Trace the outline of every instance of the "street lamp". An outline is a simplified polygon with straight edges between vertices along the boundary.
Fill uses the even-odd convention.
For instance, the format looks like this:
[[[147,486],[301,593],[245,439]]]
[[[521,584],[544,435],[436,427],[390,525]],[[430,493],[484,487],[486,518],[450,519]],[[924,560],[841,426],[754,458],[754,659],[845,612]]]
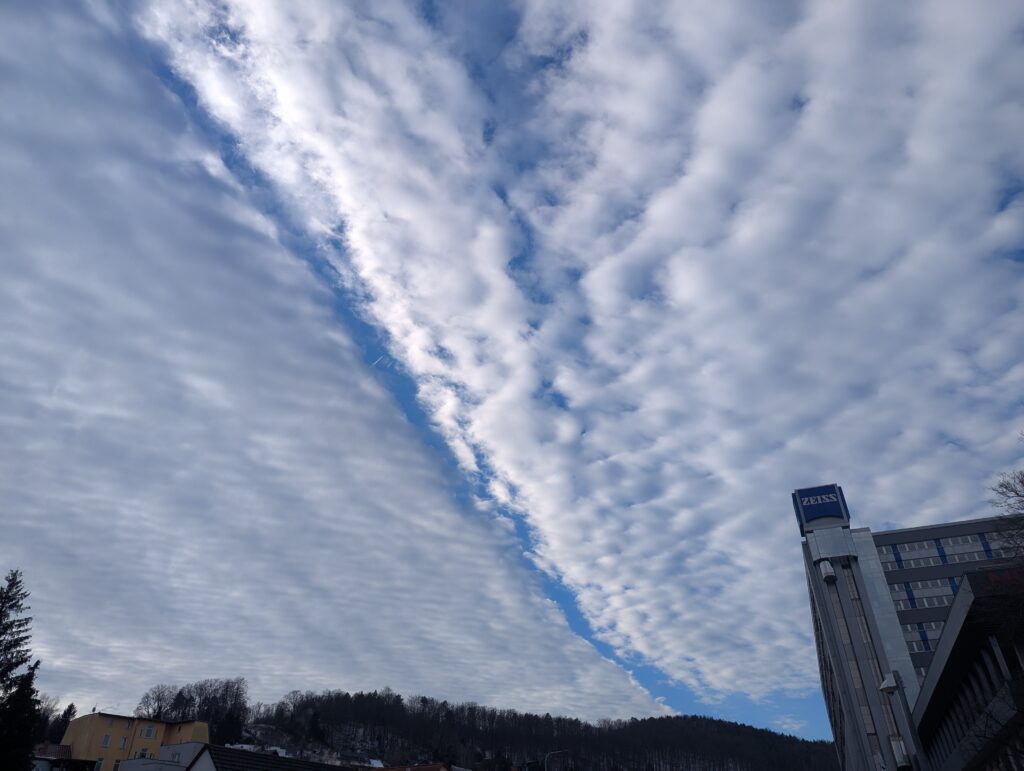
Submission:
[[[569,752],[565,750],[558,750],[552,751],[547,753],[544,758],[544,771],[548,771],[548,760],[552,755],[561,754]]]

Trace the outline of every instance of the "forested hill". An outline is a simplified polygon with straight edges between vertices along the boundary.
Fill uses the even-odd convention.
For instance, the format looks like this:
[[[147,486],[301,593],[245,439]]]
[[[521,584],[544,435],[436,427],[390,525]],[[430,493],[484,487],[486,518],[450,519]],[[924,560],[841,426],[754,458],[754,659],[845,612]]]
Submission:
[[[136,714],[163,719],[208,719],[216,743],[242,742],[275,745],[313,757],[380,758],[390,765],[439,761],[479,771],[502,771],[550,756],[548,768],[560,771],[822,771],[838,768],[832,743],[811,742],[749,726],[704,717],[684,716],[608,721],[592,724],[576,719],[489,708],[470,703],[455,704],[426,697],[404,698],[389,689],[367,693],[293,691],[276,704],[248,704],[244,679],[202,681],[182,687],[156,686],[142,698]]]

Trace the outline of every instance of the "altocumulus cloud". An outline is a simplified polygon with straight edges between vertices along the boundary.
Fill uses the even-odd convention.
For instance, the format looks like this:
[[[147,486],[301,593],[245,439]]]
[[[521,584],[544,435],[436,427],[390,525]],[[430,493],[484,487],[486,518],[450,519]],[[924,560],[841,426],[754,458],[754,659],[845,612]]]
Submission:
[[[878,526],[982,515],[993,473],[1021,459],[1015,435],[1022,423],[1024,297],[1023,9],[1015,2],[898,5],[883,2],[787,3],[525,3],[496,19],[441,4],[424,17],[412,5],[230,1],[214,6],[154,1],[137,24],[195,89],[201,105],[237,138],[246,157],[272,181],[315,238],[345,237],[336,265],[365,300],[362,312],[389,335],[392,351],[416,379],[419,397],[466,471],[489,484],[488,503],[522,516],[532,529],[535,562],[568,585],[595,634],[625,660],[649,663],[711,701],[732,693],[801,692],[817,681],[796,534],[787,502],[790,488],[835,479],[845,484],[859,523]]]
[[[33,595],[34,649],[44,662],[41,687],[81,706],[131,710],[144,688],[159,682],[244,674],[256,698],[275,699],[291,688],[393,688],[537,710],[598,717],[666,712],[622,670],[574,634],[521,559],[508,531],[457,501],[443,471],[332,313],[337,297],[281,241],[278,226],[255,208],[182,104],[150,69],[147,50],[116,12],[96,3],[90,12],[60,4],[5,4],[1,10],[0,153],[0,565],[23,567]]]

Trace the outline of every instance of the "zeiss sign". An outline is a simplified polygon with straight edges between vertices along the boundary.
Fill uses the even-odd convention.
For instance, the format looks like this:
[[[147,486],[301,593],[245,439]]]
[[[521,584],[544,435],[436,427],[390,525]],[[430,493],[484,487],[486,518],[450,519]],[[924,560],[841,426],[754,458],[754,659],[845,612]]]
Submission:
[[[837,485],[833,484],[797,490],[793,494],[793,502],[798,518],[802,523],[822,518],[837,518],[847,520],[849,518],[841,488]]]

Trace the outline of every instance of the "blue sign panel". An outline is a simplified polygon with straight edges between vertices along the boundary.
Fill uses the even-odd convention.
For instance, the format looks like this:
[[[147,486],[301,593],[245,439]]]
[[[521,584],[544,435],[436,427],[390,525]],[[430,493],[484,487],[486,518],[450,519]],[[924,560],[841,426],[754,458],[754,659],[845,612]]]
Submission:
[[[794,491],[794,504],[799,518],[806,522],[821,518],[830,517],[848,519],[844,499],[839,485],[832,484]]]

